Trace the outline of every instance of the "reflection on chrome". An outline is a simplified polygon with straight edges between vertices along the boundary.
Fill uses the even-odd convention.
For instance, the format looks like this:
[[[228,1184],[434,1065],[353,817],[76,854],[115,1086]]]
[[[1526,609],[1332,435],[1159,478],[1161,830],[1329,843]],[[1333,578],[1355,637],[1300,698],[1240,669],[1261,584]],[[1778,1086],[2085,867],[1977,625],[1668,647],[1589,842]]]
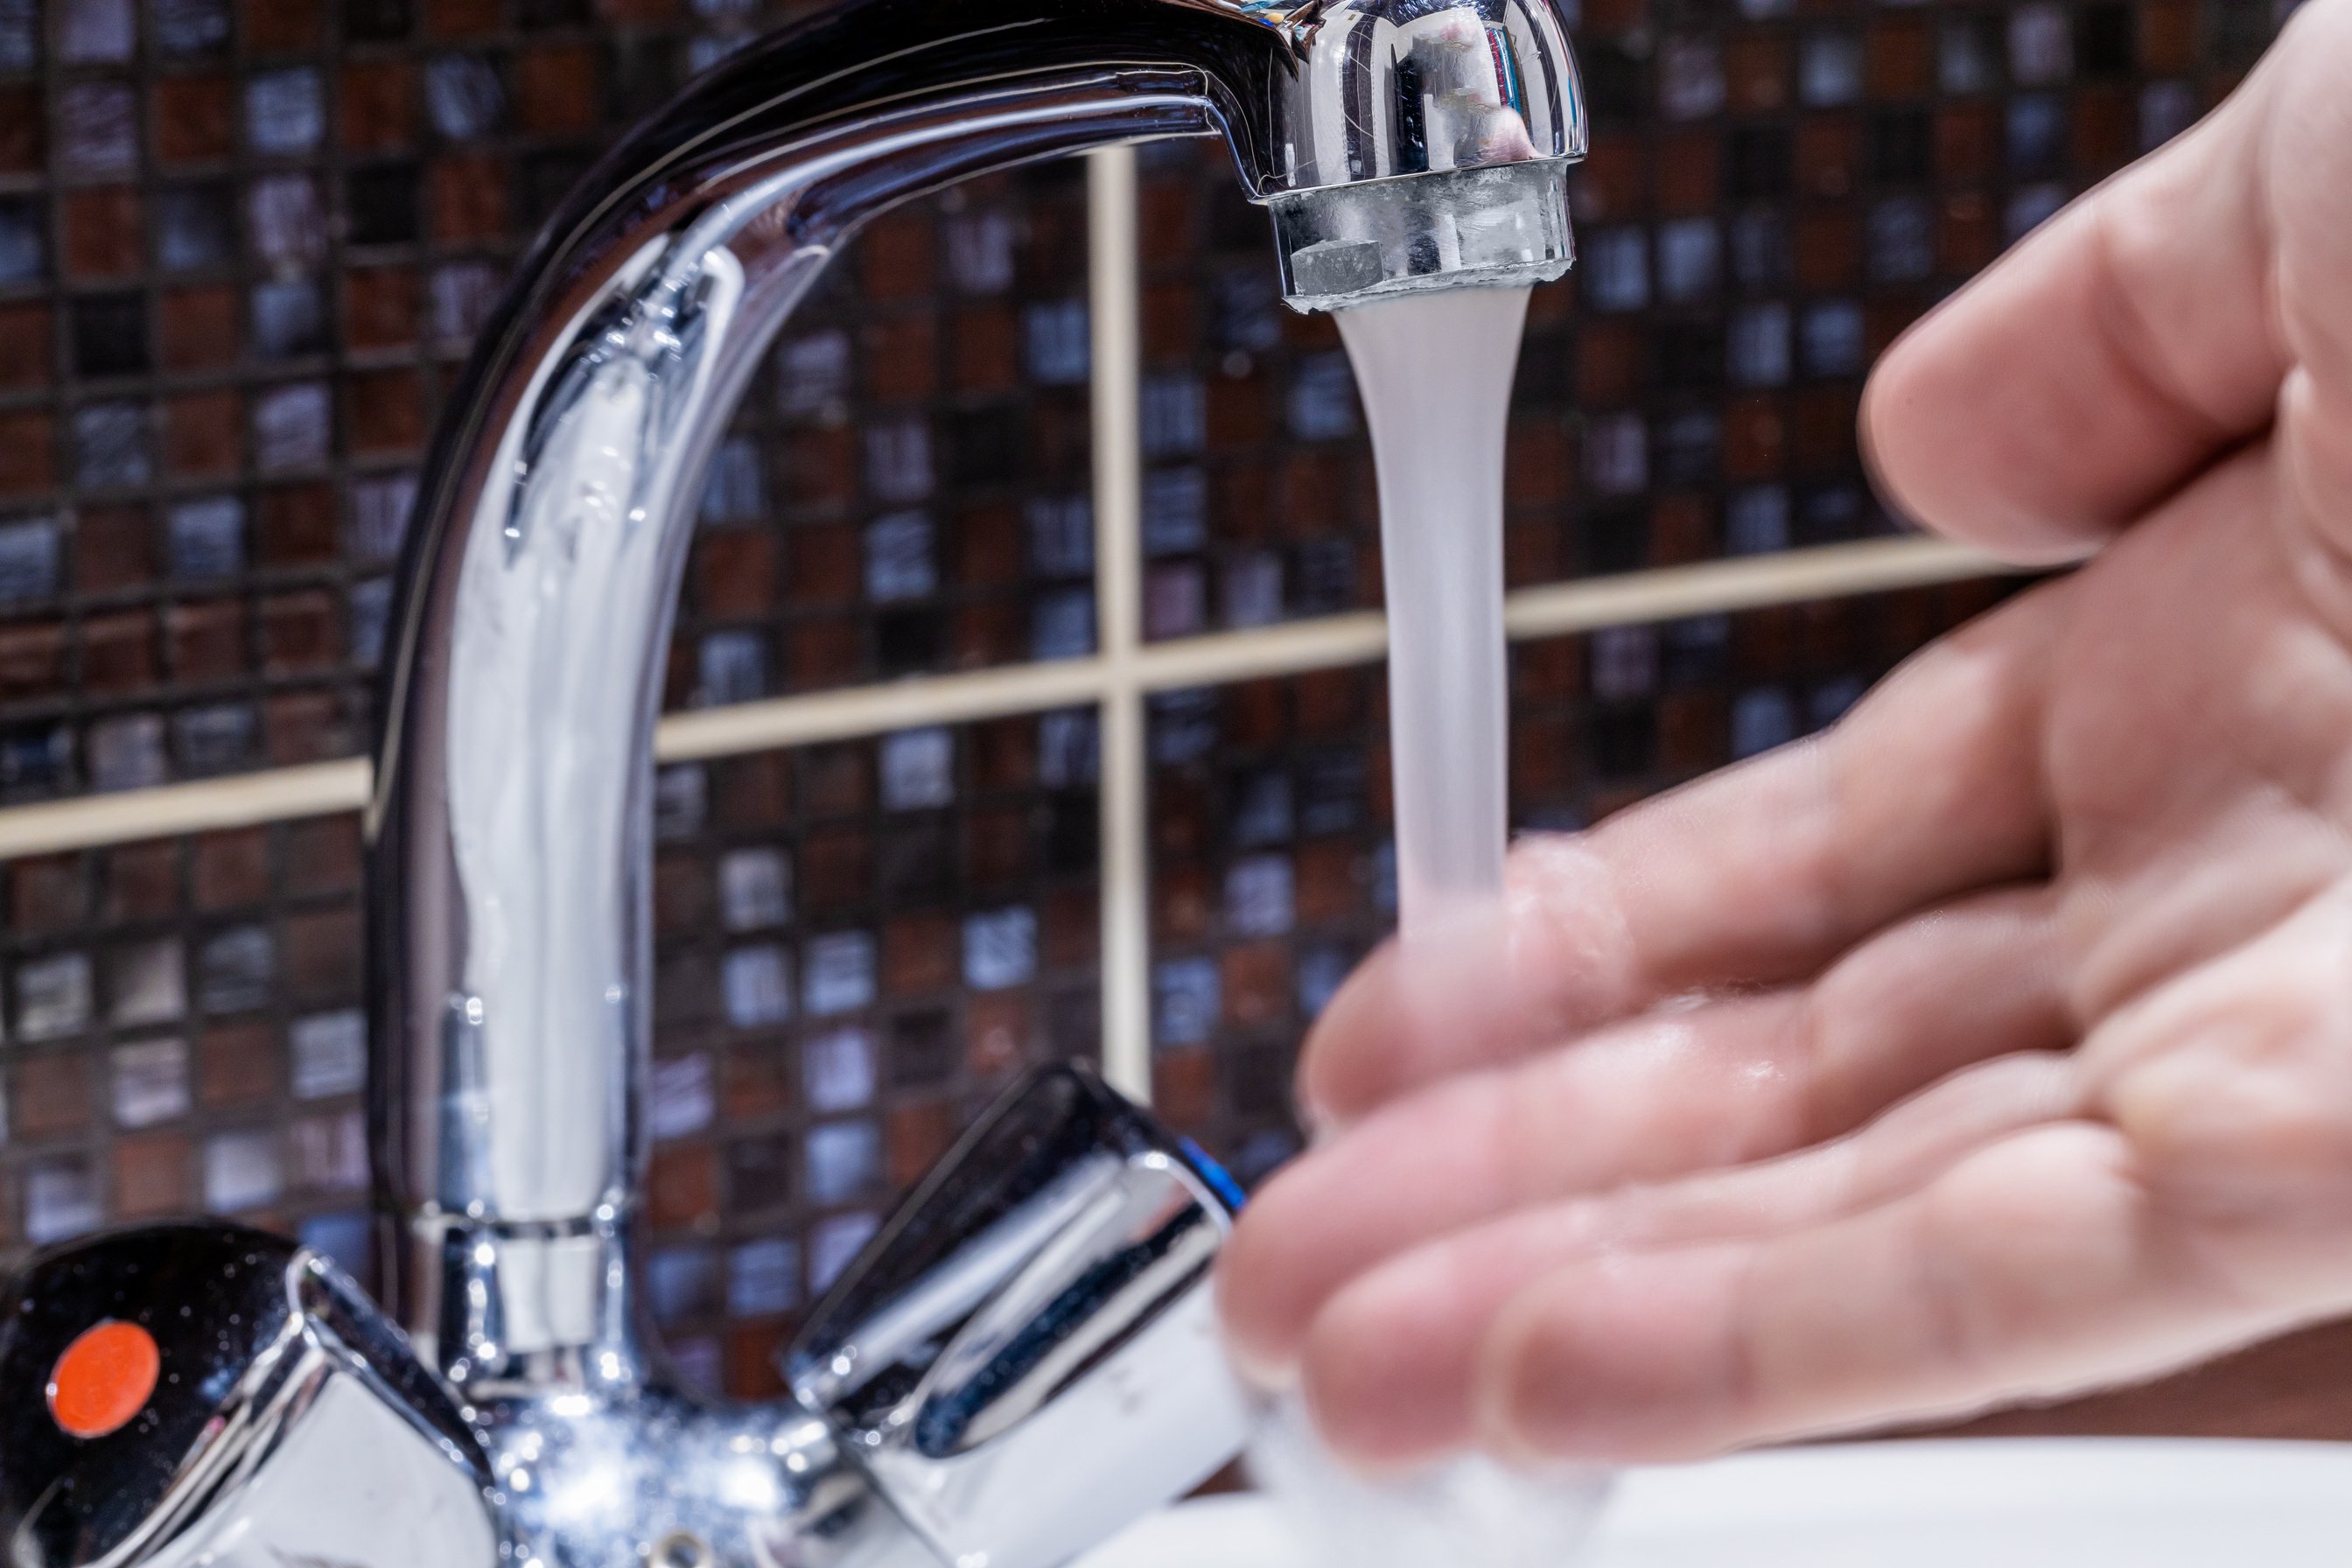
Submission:
[[[816,1312],[784,1369],[790,1394],[768,1405],[710,1404],[677,1391],[640,1318],[628,1244],[644,1159],[639,1093],[648,1039],[651,733],[694,496],[728,412],[794,304],[862,223],[894,205],[971,175],[1126,141],[1222,134],[1247,195],[1267,205],[1286,296],[1297,309],[1339,309],[1402,289],[1522,283],[1559,275],[1571,258],[1564,171],[1586,146],[1581,95],[1555,0],[852,0],[780,31],[692,84],[593,169],[531,248],[455,394],[425,474],[402,575],[369,829],[373,1146],[390,1324],[320,1258],[227,1226],[128,1232],[37,1259],[0,1342],[0,1531],[12,1568],[155,1563],[827,1568],[1049,1568],[1207,1474],[1239,1447],[1245,1415],[1214,1338],[1206,1282],[1238,1197],[1209,1164],[1078,1068],[1048,1069],[1009,1093],[889,1221]],[[28,1391],[80,1328],[136,1313],[153,1321],[172,1374],[132,1424],[97,1440],[68,1438]]]
[[[816,1310],[789,1360],[791,1395],[768,1405],[704,1402],[667,1389],[635,1342],[576,1363],[594,1375],[490,1395],[436,1375],[332,1264],[282,1239],[226,1225],[190,1223],[128,1230],[41,1255],[26,1271],[0,1334],[0,1547],[10,1568],[152,1563],[221,1568],[415,1568],[424,1564],[613,1568],[639,1563],[802,1568],[1051,1568],[1209,1474],[1239,1447],[1249,1415],[1213,1333],[1207,1276],[1238,1201],[1222,1173],[1078,1067],[1035,1072],[993,1109],[910,1197]],[[131,1323],[155,1342],[162,1373],[133,1418],[96,1438],[70,1435],[51,1410],[47,1388],[66,1348],[98,1323]]]

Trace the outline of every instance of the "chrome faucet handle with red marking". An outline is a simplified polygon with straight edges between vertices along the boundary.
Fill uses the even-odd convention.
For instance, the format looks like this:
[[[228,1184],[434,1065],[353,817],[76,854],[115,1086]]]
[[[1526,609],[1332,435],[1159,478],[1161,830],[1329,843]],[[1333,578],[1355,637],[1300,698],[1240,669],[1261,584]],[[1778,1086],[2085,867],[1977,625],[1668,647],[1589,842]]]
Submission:
[[[205,1563],[218,1568],[279,1568],[287,1563],[331,1563],[342,1568],[494,1563],[499,1552],[487,1462],[452,1401],[358,1289],[324,1258],[283,1239],[230,1225],[186,1222],[118,1231],[42,1253],[15,1279],[0,1325],[0,1561],[14,1568],[102,1568]]]

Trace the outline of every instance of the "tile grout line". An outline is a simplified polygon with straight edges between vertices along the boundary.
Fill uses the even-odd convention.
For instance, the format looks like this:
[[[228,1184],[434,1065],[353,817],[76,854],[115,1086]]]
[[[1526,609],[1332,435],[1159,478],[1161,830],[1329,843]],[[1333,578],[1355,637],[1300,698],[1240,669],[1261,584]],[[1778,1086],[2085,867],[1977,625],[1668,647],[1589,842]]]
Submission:
[[[205,830],[243,826],[354,810],[365,805],[372,769],[369,758],[359,757],[236,774],[220,778],[78,797],[0,809],[0,860]]]
[[[659,723],[656,749],[662,763],[691,762],[895,731],[1107,702],[1115,686],[1126,686],[1139,699],[1159,691],[1376,661],[1384,647],[1384,617],[1367,611],[1135,646],[1116,666],[1100,655],[882,682],[669,715]],[[2021,570],[1943,540],[1902,536],[1581,580],[1517,591],[1507,601],[1507,627],[1515,640],[2013,574]],[[368,798],[370,763],[363,757],[0,808],[0,860],[360,809]],[[1109,736],[1101,745],[1108,767]]]
[[[1090,153],[1087,167],[1094,526],[1097,604],[1097,743],[1100,1053],[1106,1079],[1140,1103],[1150,1100],[1148,805],[1147,739],[1138,657],[1141,645],[1140,270],[1136,153],[1129,145]]]

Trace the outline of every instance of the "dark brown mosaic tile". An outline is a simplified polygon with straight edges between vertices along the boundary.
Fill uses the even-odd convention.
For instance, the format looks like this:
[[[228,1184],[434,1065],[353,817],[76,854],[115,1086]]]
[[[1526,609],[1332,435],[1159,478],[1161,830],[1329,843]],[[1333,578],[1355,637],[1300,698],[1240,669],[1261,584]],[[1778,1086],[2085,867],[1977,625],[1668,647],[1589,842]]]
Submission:
[[[0,51],[0,620],[62,628],[61,648],[29,630],[0,654],[0,728],[13,746],[0,800],[125,787],[352,752],[363,742],[388,601],[387,574],[440,399],[535,221],[608,140],[694,71],[804,5],[367,0],[146,7],[118,0],[58,0],[40,50]],[[1087,486],[1083,184],[1071,165],[991,180],[887,218],[822,287],[750,395],[714,471],[678,631],[674,703],[720,702],[887,675],[1086,650],[1093,630],[1084,554],[1032,565],[1030,512],[1082,525]],[[967,314],[992,323],[977,336],[954,330]]]
[[[1289,1083],[1297,1038],[1350,965],[1392,926],[1394,904],[1383,671],[1370,668],[1163,694],[1150,714],[1154,1084],[1160,1110],[1254,1182],[1297,1147]],[[1658,790],[1825,725],[1903,655],[2012,591],[2005,584],[1981,583],[1603,630],[1513,648],[1512,817],[1521,831],[1578,828]]]
[[[366,1175],[358,1101],[364,1056],[358,1000],[355,823],[332,818],[62,855],[9,865],[5,1004],[8,1114],[4,1153],[16,1205],[5,1223],[10,1237],[39,1242],[106,1219],[207,1208],[299,1228],[352,1258]]]
[[[751,1393],[773,1376],[745,1347],[772,1347],[898,1192],[1025,1062],[1095,1052],[1097,1018],[1093,724],[1088,714],[1059,712],[674,768],[661,774],[656,873],[657,1046],[646,1114],[654,1142],[646,1223],[656,1305],[695,1374]],[[7,1236],[49,1240],[110,1219],[207,1208],[293,1229],[356,1259],[364,1202],[357,821],[336,816],[20,861],[5,870],[8,931],[0,941],[0,1060],[7,1109],[0,1146]]]
[[[1574,192],[1581,260],[1571,279],[1537,292],[1516,389],[1507,509],[1509,577],[1519,584],[1851,539],[1892,527],[1864,485],[1851,419],[1864,368],[1898,330],[2067,198],[2180,128],[2231,86],[2274,25],[2273,8],[2225,3],[1953,5],[1907,12],[1846,0],[1613,1],[1584,6],[1578,41],[1592,111],[1593,144]],[[1346,607],[1377,594],[1376,510],[1352,383],[1328,325],[1290,320],[1275,299],[1261,217],[1239,200],[1219,150],[1171,144],[1144,151],[1148,631],[1164,637]]]

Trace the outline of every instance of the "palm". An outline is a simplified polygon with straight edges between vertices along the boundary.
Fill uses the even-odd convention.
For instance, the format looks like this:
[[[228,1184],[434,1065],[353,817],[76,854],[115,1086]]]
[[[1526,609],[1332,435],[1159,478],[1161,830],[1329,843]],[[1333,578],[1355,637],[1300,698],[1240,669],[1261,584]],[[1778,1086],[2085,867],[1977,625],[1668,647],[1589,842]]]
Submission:
[[[1864,424],[1893,489],[1931,525],[2028,559],[2101,552],[1918,657],[1831,732],[1515,858],[1510,940],[1485,960],[1409,970],[1387,952],[1350,983],[1309,1040],[1302,1096],[1335,1133],[1273,1184],[1242,1224],[1224,1276],[1236,1348],[1271,1376],[1302,1366],[1316,1412],[1341,1446],[1376,1462],[1473,1443],[1550,1455],[1661,1456],[1972,1407],[2153,1373],[2352,1303],[2352,106],[2334,85],[2352,50],[2352,0],[2316,0],[2281,52],[2205,126],[2060,218],[1893,354],[1874,383]]]
[[[2116,1127],[2223,1285],[2273,1313],[2256,1330],[2352,1303],[2352,1206],[2333,1189],[2352,1169],[2352,1006],[2337,1003],[2352,946],[2352,634],[2333,597],[2335,564],[2310,557],[2309,539],[2280,500],[2275,449],[2266,441],[2194,486],[2056,593],[2061,605],[2043,742],[2053,834],[2053,946],[2080,1048],[2075,1067],[2089,1111]]]

